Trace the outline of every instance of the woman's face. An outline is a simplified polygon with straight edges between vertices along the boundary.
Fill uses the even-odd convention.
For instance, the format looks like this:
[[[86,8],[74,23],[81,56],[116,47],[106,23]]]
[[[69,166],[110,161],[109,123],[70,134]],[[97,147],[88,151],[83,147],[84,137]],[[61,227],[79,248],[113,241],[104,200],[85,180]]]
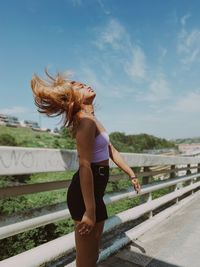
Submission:
[[[78,90],[81,95],[82,98],[83,96],[83,103],[87,104],[91,104],[92,103],[94,98],[95,98],[96,94],[92,88],[91,87],[79,82],[73,81],[70,83],[73,85],[73,89]]]

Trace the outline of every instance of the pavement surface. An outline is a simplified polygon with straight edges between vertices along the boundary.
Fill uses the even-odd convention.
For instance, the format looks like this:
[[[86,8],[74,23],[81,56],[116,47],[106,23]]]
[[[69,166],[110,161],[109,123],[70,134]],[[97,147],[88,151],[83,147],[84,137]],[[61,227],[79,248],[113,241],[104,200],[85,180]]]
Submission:
[[[104,261],[98,264],[98,267],[200,267],[200,194],[197,193],[197,196],[174,214],[154,228],[148,231],[115,254]]]

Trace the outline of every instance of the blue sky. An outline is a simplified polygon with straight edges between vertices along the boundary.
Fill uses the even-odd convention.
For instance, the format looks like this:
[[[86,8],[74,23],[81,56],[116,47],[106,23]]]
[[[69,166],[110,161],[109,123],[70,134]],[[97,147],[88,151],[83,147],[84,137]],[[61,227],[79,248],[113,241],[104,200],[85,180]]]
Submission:
[[[178,138],[200,136],[200,77],[199,73],[200,63],[200,2],[196,0],[175,0],[171,1],[155,0],[56,0],[3,0],[0,5],[0,112],[17,116],[20,120],[27,119],[40,121],[43,127],[55,128],[60,126],[59,122],[60,118],[48,118],[38,115],[33,99],[29,83],[33,73],[44,75],[44,68],[48,67],[50,73],[54,74],[58,71],[68,71],[72,73],[72,78],[91,85],[97,93],[95,101],[97,116],[109,133],[116,131],[132,134],[146,133],[169,139]]]

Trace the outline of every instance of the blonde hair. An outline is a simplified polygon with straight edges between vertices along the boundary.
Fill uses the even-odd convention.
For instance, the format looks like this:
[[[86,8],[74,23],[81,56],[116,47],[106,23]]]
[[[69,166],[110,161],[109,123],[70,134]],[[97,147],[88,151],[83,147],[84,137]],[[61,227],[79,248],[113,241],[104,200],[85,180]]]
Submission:
[[[62,120],[64,121],[63,125],[69,128],[69,132],[74,139],[76,131],[78,124],[79,118],[80,117],[76,116],[77,112],[81,110],[82,99],[79,93],[73,89],[72,81],[68,79],[67,75],[63,73],[57,73],[53,78],[48,72],[45,68],[45,72],[47,76],[47,80],[41,78],[37,75],[35,73],[31,80],[31,87],[33,92],[35,105],[38,107],[38,112],[45,114],[50,117],[54,117],[62,115]]]

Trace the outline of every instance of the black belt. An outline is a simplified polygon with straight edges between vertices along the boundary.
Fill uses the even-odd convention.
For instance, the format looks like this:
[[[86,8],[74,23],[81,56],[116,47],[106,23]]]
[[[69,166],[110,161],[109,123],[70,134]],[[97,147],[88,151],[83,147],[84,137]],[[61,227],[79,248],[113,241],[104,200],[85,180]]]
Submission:
[[[95,170],[97,170],[100,175],[104,175],[105,174],[105,170],[109,169],[109,165],[100,165],[93,163],[91,163],[91,168]]]

